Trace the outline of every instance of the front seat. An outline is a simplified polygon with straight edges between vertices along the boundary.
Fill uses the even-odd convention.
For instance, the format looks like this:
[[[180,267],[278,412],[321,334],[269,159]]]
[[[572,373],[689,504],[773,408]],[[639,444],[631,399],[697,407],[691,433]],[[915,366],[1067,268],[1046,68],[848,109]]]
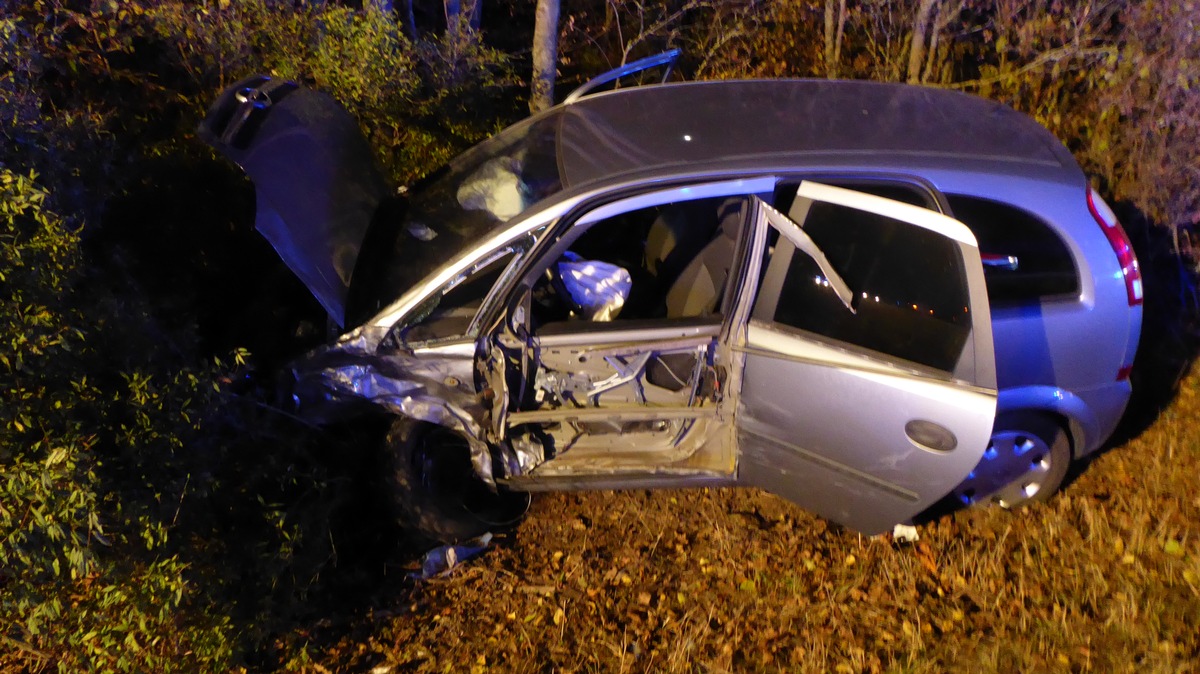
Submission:
[[[645,254],[645,268],[666,288],[676,279],[683,269],[705,246],[712,238],[718,224],[717,209],[712,198],[667,205],[661,211],[647,232]]]
[[[684,268],[669,289],[666,296],[667,318],[707,316],[717,311],[734,258],[737,238],[743,219],[746,201],[741,198],[732,198],[723,202],[718,209],[719,222],[716,234]]]

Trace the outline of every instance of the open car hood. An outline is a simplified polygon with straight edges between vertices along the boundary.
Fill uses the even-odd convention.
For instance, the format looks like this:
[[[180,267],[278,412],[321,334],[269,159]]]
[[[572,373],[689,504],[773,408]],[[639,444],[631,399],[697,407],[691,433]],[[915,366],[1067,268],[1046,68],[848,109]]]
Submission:
[[[226,89],[209,110],[199,129],[199,136],[240,167],[254,181],[257,199],[256,227],[341,327],[345,327],[346,301],[351,278],[367,229],[389,189],[354,118],[332,97],[285,81],[259,75],[244,80]]]

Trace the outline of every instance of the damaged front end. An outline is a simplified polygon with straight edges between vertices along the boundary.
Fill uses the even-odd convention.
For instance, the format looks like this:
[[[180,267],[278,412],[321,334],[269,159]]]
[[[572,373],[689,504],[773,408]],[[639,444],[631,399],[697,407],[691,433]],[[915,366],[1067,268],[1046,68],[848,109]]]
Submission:
[[[385,329],[373,326],[365,326],[348,333],[334,343],[314,351],[288,368],[290,399],[297,415],[317,423],[325,424],[381,410],[393,415],[446,428],[460,435],[469,446],[471,463],[480,478],[494,487],[492,454],[487,441],[491,403],[486,393],[476,394],[475,353],[457,353],[426,357],[409,352],[378,353],[376,347],[384,337]]]
[[[494,417],[505,413],[505,402],[502,363],[492,368],[501,373],[500,386],[489,386],[486,357],[476,366],[477,353],[489,355],[474,326],[468,332],[466,316],[475,314],[476,305],[461,306],[442,299],[466,277],[507,263],[488,257],[469,266],[447,281],[436,276],[456,264],[529,198],[561,188],[552,159],[553,129],[537,125],[458,160],[446,174],[405,198],[394,197],[353,117],[330,96],[293,83],[260,75],[240,81],[222,92],[197,130],[201,138],[244,170],[254,183],[257,203],[255,225],[341,328],[364,324],[291,364],[281,385],[286,403],[301,418],[319,425],[380,413],[451,430],[469,446],[471,464],[478,476],[494,489],[494,469],[513,465],[512,460],[493,461],[493,452],[500,442]],[[521,184],[484,180],[501,158],[521,171]],[[407,296],[421,297],[421,304],[397,310]],[[509,246],[497,254],[509,259],[516,252]],[[501,207],[493,196],[510,194]]]

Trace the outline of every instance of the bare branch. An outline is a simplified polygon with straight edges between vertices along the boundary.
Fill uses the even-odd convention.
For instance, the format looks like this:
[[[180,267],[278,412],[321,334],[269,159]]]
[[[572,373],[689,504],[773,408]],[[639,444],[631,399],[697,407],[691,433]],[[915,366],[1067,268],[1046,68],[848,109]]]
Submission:
[[[990,77],[947,84],[946,88],[956,89],[960,90],[990,85],[1031,72],[1052,63],[1097,57],[1106,57],[1117,51],[1117,47],[1109,45],[1090,48],[1078,48],[1072,44],[1044,52],[1030,62],[1019,68]]]

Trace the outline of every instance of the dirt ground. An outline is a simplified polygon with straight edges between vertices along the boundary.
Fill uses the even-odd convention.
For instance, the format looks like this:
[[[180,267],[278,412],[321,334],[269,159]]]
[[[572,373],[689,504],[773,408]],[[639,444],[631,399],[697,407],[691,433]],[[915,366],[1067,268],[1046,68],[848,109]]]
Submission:
[[[495,671],[529,672],[756,671],[903,672],[981,671],[986,672],[1200,672],[1200,440],[1200,376],[1190,376],[1168,409],[1140,436],[1097,457],[1053,502],[1014,512],[991,509],[958,512],[922,525],[917,544],[896,542],[888,535],[870,538],[835,527],[769,494],[748,489],[559,494],[537,497],[522,525],[445,576],[413,584],[398,567],[389,572],[396,591],[345,626],[314,625],[311,647],[291,665],[297,671],[373,673]]]

